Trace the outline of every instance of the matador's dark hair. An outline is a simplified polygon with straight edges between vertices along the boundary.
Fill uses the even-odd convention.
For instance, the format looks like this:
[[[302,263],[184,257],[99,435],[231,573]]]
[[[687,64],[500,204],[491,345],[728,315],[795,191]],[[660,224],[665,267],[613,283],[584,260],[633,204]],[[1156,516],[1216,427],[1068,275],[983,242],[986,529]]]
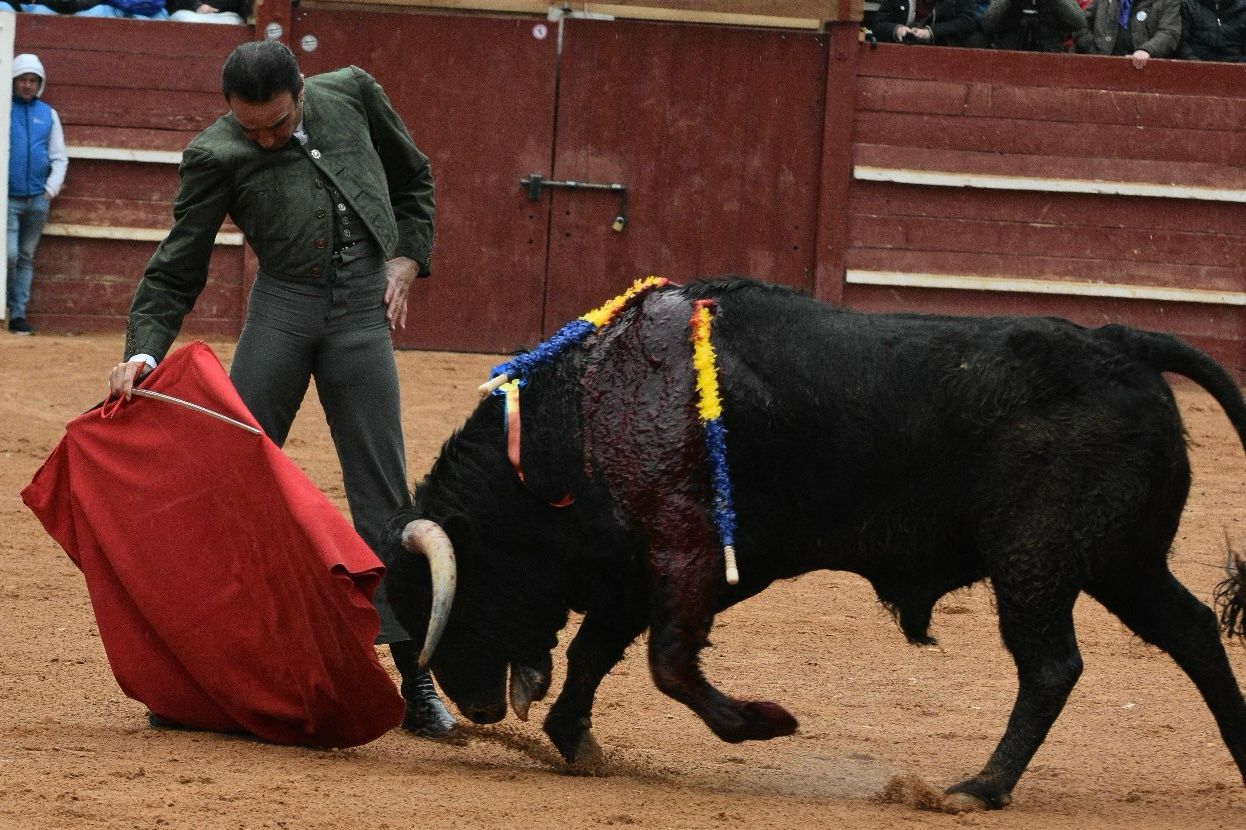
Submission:
[[[287,91],[296,97],[304,85],[296,58],[287,46],[276,40],[261,40],[240,44],[228,57],[222,69],[222,91],[227,100],[235,96],[250,103],[265,103],[281,92]]]

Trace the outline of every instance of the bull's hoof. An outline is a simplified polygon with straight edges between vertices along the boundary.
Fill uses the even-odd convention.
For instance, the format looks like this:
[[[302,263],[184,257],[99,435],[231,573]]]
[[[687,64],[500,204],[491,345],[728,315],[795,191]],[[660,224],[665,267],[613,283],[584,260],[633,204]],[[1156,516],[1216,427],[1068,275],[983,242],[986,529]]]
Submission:
[[[605,764],[604,755],[600,746],[591,732],[586,730],[581,736],[574,753],[574,760],[568,760],[567,772],[575,775],[599,776],[604,774]]]
[[[733,743],[749,740],[763,740],[795,734],[799,722],[779,704],[769,701],[741,701],[731,708],[726,718],[719,722],[710,724],[718,736],[723,740]]]
[[[1009,805],[1012,800],[1011,793],[979,778],[972,778],[954,785],[945,791],[945,805],[951,811],[966,812],[990,809],[1000,809]]]
[[[797,719],[781,706],[771,701],[748,701],[743,706],[743,710],[749,720],[758,722],[762,726],[761,733],[756,739],[765,739],[793,735],[797,730],[799,725]]]
[[[945,794],[942,801],[944,809],[950,812],[956,813],[981,811],[987,809],[987,805],[977,797],[967,793],[959,792]]]
[[[567,764],[572,766],[576,764],[580,752],[584,751],[586,739],[596,746],[590,735],[591,720],[586,717],[560,716],[552,709],[544,721],[544,730]]]

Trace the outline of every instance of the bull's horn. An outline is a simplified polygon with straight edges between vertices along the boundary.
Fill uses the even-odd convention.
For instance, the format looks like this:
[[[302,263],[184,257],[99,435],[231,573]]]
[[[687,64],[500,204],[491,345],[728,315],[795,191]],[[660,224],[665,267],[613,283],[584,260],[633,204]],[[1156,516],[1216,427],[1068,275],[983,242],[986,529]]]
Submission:
[[[419,518],[407,524],[402,533],[402,544],[406,551],[424,556],[429,562],[432,586],[432,597],[430,618],[425,640],[419,659],[420,668],[426,668],[445,628],[454,598],[456,583],[456,565],[452,543],[442,528],[434,522]]]

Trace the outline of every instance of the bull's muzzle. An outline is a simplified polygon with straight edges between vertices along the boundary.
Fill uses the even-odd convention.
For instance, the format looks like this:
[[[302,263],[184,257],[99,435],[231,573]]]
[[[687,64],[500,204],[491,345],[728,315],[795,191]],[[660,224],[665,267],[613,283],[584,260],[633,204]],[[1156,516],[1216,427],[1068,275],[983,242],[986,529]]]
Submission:
[[[444,630],[455,595],[457,572],[453,546],[447,535],[439,525],[429,520],[419,519],[406,524],[401,536],[402,545],[408,552],[421,555],[428,560],[431,574],[432,594],[430,617],[424,644],[419,657],[419,666],[426,669]]]

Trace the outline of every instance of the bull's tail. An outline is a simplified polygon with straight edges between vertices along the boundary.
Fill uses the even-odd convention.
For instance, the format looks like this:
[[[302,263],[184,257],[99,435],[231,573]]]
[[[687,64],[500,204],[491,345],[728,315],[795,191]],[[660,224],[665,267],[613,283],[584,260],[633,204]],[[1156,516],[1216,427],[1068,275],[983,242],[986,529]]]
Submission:
[[[1158,371],[1176,373],[1195,381],[1212,395],[1224,410],[1237,433],[1244,449],[1246,449],[1246,402],[1239,387],[1225,369],[1208,355],[1171,335],[1139,330],[1110,324],[1097,330],[1121,345],[1127,353]]]
[[[1228,577],[1215,588],[1214,595],[1216,606],[1219,611],[1221,628],[1230,637],[1237,637],[1246,642],[1246,558],[1230,549],[1228,556],[1227,569]]]

